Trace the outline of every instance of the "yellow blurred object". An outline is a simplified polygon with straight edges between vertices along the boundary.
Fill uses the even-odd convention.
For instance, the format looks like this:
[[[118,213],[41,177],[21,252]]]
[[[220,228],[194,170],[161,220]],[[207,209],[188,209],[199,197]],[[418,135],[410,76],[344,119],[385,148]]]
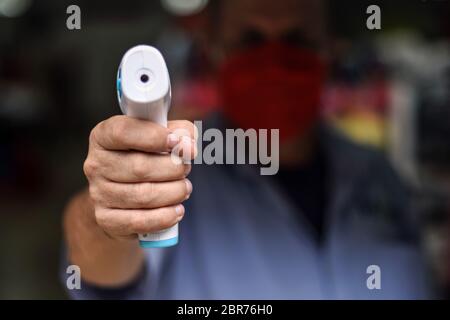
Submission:
[[[387,127],[386,120],[382,117],[374,112],[362,111],[353,112],[344,116],[334,117],[331,119],[331,123],[340,131],[353,141],[359,144],[366,145],[382,149],[386,146],[386,131]]]

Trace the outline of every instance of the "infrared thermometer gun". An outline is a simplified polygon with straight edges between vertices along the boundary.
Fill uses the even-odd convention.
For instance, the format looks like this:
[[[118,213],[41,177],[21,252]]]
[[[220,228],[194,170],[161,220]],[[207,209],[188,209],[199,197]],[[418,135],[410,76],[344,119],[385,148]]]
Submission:
[[[117,78],[117,91],[119,103],[123,114],[132,117],[151,121],[167,127],[167,115],[170,107],[171,97],[171,88],[168,70],[162,54],[154,47],[143,45],[139,45],[126,52],[119,67]],[[158,232],[138,235],[141,247],[146,248],[159,248],[172,246],[178,244],[178,224],[169,228]]]

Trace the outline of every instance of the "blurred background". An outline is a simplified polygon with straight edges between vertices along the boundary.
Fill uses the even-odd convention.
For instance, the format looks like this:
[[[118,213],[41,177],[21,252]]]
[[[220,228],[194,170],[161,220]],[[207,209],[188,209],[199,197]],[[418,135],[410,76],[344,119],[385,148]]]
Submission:
[[[174,87],[172,118],[200,119],[221,108],[214,81],[214,72],[204,54],[205,9],[208,5],[208,0],[189,0],[133,1],[132,5],[127,1],[0,0],[0,299],[62,299],[66,297],[58,278],[58,263],[62,240],[61,219],[65,204],[72,195],[86,184],[82,170],[89,132],[96,123],[119,112],[115,89],[115,81],[118,64],[124,52],[134,45],[142,43],[156,45],[167,59]],[[329,28],[331,32],[328,41],[332,66],[332,75],[323,94],[323,115],[326,120],[358,143],[370,145],[386,153],[407,184],[414,190],[416,205],[420,212],[423,244],[437,286],[448,298],[450,289],[450,222],[450,0],[358,1],[328,1]],[[371,4],[378,4],[382,11],[382,30],[369,31],[366,27],[366,8]],[[71,3],[81,7],[81,30],[68,30],[66,9]]]

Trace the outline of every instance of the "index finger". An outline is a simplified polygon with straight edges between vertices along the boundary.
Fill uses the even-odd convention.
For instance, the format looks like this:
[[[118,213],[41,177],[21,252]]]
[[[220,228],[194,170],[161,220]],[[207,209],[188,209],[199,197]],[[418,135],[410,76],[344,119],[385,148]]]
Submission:
[[[185,120],[173,120],[168,122],[168,127],[171,132],[177,133],[177,135],[182,136],[187,136],[191,138],[192,139],[197,139],[198,134],[197,129],[193,123],[189,121]]]
[[[115,116],[101,122],[92,130],[90,138],[92,142],[97,144],[101,147],[108,150],[134,150],[146,152],[165,152],[170,150],[179,140],[178,136],[169,133],[168,129],[154,122],[129,117],[122,115]]]

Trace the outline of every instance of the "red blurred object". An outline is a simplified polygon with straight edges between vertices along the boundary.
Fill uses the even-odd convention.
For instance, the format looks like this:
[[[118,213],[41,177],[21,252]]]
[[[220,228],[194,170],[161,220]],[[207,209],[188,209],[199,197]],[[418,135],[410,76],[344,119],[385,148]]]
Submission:
[[[352,111],[356,109],[363,109],[374,112],[379,115],[383,115],[386,113],[390,98],[389,91],[389,84],[384,80],[378,80],[374,81],[368,81],[356,86],[349,85],[345,83],[338,83],[328,86],[324,92],[323,99],[324,113],[327,115],[335,115],[344,114]]]
[[[174,100],[176,105],[182,105],[186,108],[195,108],[200,114],[206,114],[217,109],[220,104],[218,95],[216,82],[213,77],[204,76],[186,80],[178,84],[177,84],[174,90]]]
[[[318,54],[310,50],[296,47],[276,42],[272,42],[237,53],[228,60],[224,65],[220,75],[220,87],[224,113],[240,127],[246,129],[250,128],[261,129],[280,129],[280,141],[285,141],[308,130],[317,120],[320,113],[319,109],[321,92],[325,74],[325,65]]]

